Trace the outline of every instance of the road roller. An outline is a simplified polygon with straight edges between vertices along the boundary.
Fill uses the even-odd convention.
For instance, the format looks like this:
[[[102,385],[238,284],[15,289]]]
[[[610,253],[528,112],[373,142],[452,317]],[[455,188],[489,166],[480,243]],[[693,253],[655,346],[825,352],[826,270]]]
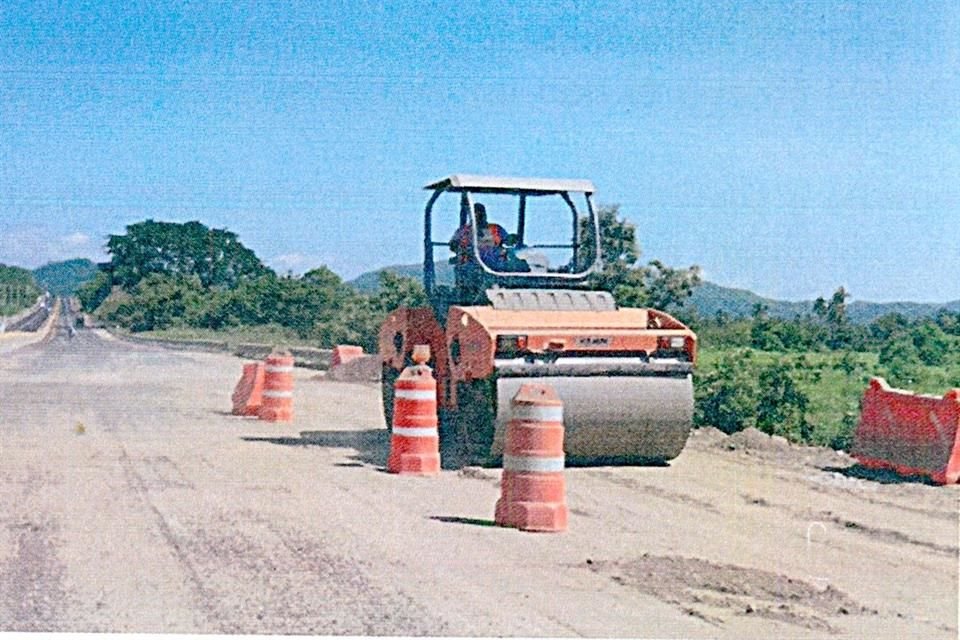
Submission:
[[[511,399],[524,382],[549,383],[564,401],[565,453],[570,464],[665,463],[683,450],[692,424],[693,406],[692,374],[696,359],[697,335],[669,314],[657,309],[619,307],[610,292],[591,289],[591,275],[602,268],[600,227],[593,201],[594,185],[588,180],[499,177],[456,174],[425,185],[430,194],[424,212],[423,282],[430,304],[421,308],[399,307],[386,318],[378,336],[382,362],[382,396],[387,428],[392,424],[394,381],[411,362],[414,346],[428,344],[436,379],[441,451],[447,466],[480,463],[496,464],[501,457]]]

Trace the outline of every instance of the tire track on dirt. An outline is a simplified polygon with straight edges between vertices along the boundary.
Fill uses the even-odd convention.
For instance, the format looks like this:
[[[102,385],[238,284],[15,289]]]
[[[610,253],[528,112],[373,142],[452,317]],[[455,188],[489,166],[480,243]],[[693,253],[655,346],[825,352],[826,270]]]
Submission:
[[[21,482],[4,483],[8,486],[22,485],[22,491],[13,504],[5,505],[5,527],[13,548],[12,552],[0,565],[0,631],[46,632],[70,630],[66,616],[70,602],[64,586],[66,567],[58,556],[59,534],[60,527],[55,517],[45,512],[32,510],[27,513],[24,509],[36,503],[35,497],[38,487],[56,485],[63,481],[59,477],[48,472],[29,471]]]
[[[192,590],[198,595],[196,608],[208,623],[197,631],[232,634],[393,635],[446,635],[447,625],[397,588],[378,584],[369,575],[369,566],[337,542],[314,532],[307,533],[256,510],[242,507],[245,493],[263,494],[263,485],[241,486],[239,510],[222,507],[215,512],[179,511],[173,521],[150,501],[150,493],[171,490],[197,491],[175,462],[164,456],[146,456],[136,464],[124,450],[122,458],[131,485],[155,517],[161,535],[187,573]]]
[[[891,544],[908,544],[928,550],[938,554],[955,557],[960,553],[960,547],[953,545],[945,545],[916,538],[898,530],[868,525],[837,514],[829,510],[814,511],[796,509],[789,505],[770,501],[764,498],[741,493],[741,497],[748,504],[760,507],[772,508],[787,514],[794,518],[809,522],[829,523],[840,529],[851,532],[861,534],[875,540]]]
[[[151,500],[147,484],[143,476],[138,473],[126,448],[122,443],[118,443],[121,453],[119,460],[121,464],[126,485],[136,496],[143,506],[152,514],[161,537],[172,552],[186,575],[190,589],[196,593],[199,602],[203,604],[209,603],[211,599],[211,594],[207,592],[201,579],[189,557],[172,529],[167,519]],[[227,632],[224,628],[216,625],[216,620],[209,620],[213,624],[209,631]],[[195,611],[195,615],[203,615],[208,607],[204,606],[200,611]]]

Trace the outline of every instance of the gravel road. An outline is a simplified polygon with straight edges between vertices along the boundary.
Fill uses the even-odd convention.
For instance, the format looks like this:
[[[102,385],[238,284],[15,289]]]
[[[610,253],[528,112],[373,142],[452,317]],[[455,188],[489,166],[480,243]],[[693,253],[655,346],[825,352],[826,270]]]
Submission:
[[[0,631],[143,632],[486,636],[722,637],[890,637],[957,638],[958,621],[958,487],[938,487],[860,471],[849,458],[831,451],[796,447],[754,432],[728,437],[713,430],[696,431],[683,454],[668,467],[579,467],[566,472],[570,525],[564,534],[530,534],[492,526],[500,471],[475,467],[430,478],[397,477],[383,472],[388,448],[376,386],[319,380],[315,371],[296,370],[295,422],[274,424],[230,416],[230,394],[241,372],[241,359],[127,344],[89,330],[70,338],[63,323],[43,342],[14,336],[0,341]]]

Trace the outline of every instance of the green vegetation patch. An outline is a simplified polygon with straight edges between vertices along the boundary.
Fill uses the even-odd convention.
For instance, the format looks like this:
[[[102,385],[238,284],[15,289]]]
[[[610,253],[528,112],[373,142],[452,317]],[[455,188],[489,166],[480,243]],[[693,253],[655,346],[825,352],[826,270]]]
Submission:
[[[35,303],[37,298],[42,292],[31,271],[22,268],[0,264],[0,316],[10,316],[30,307]]]

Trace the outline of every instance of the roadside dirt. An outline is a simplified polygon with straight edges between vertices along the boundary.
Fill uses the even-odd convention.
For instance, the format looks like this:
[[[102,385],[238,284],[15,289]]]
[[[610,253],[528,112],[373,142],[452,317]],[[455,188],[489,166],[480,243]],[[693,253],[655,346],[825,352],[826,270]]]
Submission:
[[[684,453],[667,467],[587,467],[566,470],[570,528],[563,534],[530,534],[492,526],[500,471],[476,468],[443,472],[436,478],[397,477],[383,472],[389,445],[376,385],[312,380],[316,372],[297,369],[294,423],[278,424],[229,416],[231,392],[241,372],[242,360],[222,355],[169,351],[123,343],[83,330],[72,339],[59,333],[47,342],[0,352],[0,631],[247,633],[384,635],[795,638],[890,637],[956,638],[957,634],[958,569],[958,489],[868,474],[834,451],[800,448],[752,432],[729,438],[714,430],[695,431]]]

